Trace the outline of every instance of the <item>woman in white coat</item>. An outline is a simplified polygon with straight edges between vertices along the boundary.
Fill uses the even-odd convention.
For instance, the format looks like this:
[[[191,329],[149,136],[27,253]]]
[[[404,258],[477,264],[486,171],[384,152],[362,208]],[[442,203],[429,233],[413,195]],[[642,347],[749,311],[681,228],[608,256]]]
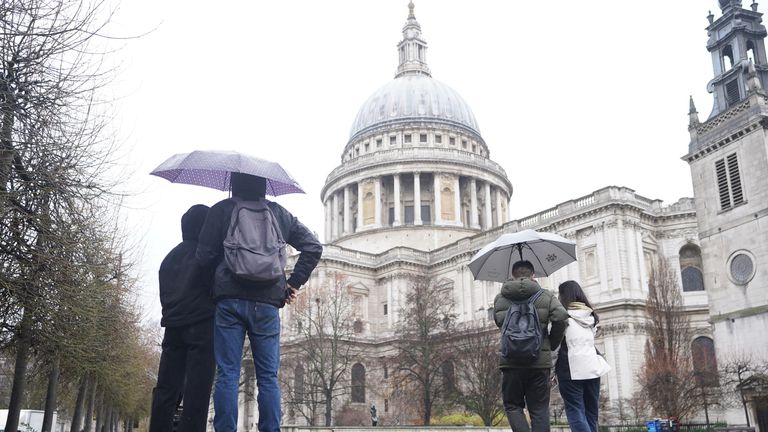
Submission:
[[[599,319],[579,284],[574,281],[566,281],[558,286],[560,301],[569,313],[568,325],[564,339],[560,346],[555,368],[560,393],[564,402],[566,414],[572,432],[598,432],[598,414],[600,383],[600,377],[609,371],[610,367],[595,347],[596,326]]]

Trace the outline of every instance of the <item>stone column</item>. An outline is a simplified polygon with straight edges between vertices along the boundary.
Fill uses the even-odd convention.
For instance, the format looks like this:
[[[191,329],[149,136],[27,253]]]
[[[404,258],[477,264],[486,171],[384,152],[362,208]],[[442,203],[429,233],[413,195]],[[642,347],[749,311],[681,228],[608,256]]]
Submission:
[[[503,225],[505,221],[504,220],[502,206],[502,198],[503,192],[500,188],[496,188],[496,209],[498,226],[499,226]]]
[[[362,180],[358,182],[358,187],[357,218],[357,231],[361,231],[363,228],[364,219],[363,218],[363,182]]]
[[[460,176],[456,174],[454,185],[454,213],[455,217],[454,217],[456,225],[461,226],[463,225],[461,221],[461,215],[462,211],[461,208],[460,185]]]
[[[350,192],[350,188],[347,184],[344,189],[343,204],[343,209],[344,213],[343,218],[343,234],[351,234],[351,211]]]
[[[394,174],[393,178],[394,192],[394,215],[393,226],[397,226],[401,225],[401,209],[400,186],[400,178],[399,174]]]
[[[414,176],[414,225],[422,225],[423,222],[421,218],[421,202],[420,179],[420,173],[415,171]]]
[[[433,175],[433,194],[434,196],[433,221],[435,225],[439,225],[443,224],[441,213],[441,202],[440,179],[440,174],[436,172]]]
[[[332,241],[331,222],[331,200],[327,199],[324,206],[325,210],[325,232],[324,234],[326,243],[330,243]]]
[[[381,227],[381,188],[381,177],[376,177],[374,181],[374,200],[375,198],[374,207],[374,223],[375,227]]]
[[[334,239],[339,238],[339,195],[335,190],[333,194],[332,207],[332,235]]]
[[[490,229],[492,226],[492,217],[491,194],[490,183],[485,182],[484,186],[485,198],[485,229]]]
[[[479,221],[479,217],[477,205],[478,205],[477,198],[476,179],[471,177],[470,184],[470,207],[471,205],[470,214],[470,224],[471,228],[480,229]]]

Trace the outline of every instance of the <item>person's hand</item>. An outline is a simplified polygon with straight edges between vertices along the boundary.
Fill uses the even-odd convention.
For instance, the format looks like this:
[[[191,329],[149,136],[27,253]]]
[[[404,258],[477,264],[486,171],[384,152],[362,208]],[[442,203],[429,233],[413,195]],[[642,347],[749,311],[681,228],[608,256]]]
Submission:
[[[286,304],[292,304],[295,300],[297,296],[299,291],[298,288],[295,288],[289,285],[288,284],[287,289]]]

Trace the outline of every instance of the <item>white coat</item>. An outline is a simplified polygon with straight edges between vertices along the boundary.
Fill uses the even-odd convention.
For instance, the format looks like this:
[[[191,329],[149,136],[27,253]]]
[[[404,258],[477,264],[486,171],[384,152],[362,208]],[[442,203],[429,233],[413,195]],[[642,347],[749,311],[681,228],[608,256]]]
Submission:
[[[583,380],[597,378],[608,373],[611,369],[607,362],[597,351],[595,347],[595,320],[592,314],[592,310],[585,306],[581,308],[568,310],[569,317],[565,337],[571,380]]]

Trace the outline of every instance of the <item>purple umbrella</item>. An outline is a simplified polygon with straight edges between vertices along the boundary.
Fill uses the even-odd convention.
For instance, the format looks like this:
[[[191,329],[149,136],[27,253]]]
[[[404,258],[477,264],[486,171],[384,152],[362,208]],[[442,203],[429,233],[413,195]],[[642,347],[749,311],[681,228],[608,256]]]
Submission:
[[[230,189],[230,179],[232,171],[266,178],[266,194],[273,196],[294,193],[305,193],[288,172],[277,163],[232,151],[194,151],[190,153],[175,154],[153,170],[150,174],[164,178],[174,183],[180,183],[203,186],[224,191]]]

